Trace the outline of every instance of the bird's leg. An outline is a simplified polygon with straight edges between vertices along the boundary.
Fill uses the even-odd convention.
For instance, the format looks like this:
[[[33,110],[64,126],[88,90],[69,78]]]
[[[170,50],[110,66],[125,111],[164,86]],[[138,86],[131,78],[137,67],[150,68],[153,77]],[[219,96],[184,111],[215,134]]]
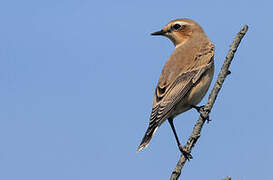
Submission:
[[[201,113],[199,112],[203,110],[201,109],[204,108],[204,105],[200,106],[191,105],[191,107],[197,110],[197,112]]]
[[[185,151],[179,140],[173,123],[173,118],[169,118],[168,120],[174,134],[177,144],[179,148],[179,149],[184,156],[187,160],[192,159],[192,158],[191,154]]]
[[[202,106],[191,105],[191,107],[197,110],[198,113],[199,111],[201,118],[202,116],[203,120],[206,120],[208,124],[210,121],[212,120],[210,119],[208,115],[208,117],[204,117],[203,112],[204,114],[204,107],[206,106],[202,105]]]

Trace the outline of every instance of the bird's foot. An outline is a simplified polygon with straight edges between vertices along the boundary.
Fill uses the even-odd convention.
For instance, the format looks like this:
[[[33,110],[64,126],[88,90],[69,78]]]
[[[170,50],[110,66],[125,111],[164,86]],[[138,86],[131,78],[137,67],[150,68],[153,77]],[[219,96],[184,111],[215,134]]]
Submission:
[[[179,149],[183,155],[186,159],[186,160],[191,161],[189,160],[193,158],[191,154],[186,151],[182,146],[183,145],[179,145]]]
[[[204,109],[205,106],[204,105],[200,106],[198,106],[192,105],[191,107],[197,110],[197,112],[201,113],[202,109]]]
[[[209,117],[209,116],[206,112],[204,108],[205,106],[204,105],[200,106],[198,106],[192,105],[192,108],[196,109],[199,114],[200,112],[200,115],[205,122],[206,120],[208,124],[211,120]]]

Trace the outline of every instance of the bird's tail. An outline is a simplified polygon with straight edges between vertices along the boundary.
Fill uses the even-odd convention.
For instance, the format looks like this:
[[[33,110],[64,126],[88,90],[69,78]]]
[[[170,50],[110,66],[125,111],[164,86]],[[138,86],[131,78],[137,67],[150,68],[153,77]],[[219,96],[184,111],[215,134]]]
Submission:
[[[139,146],[137,150],[137,152],[138,152],[145,148],[149,145],[149,143],[152,138],[154,134],[157,130],[159,126],[157,125],[155,126],[149,126]]]

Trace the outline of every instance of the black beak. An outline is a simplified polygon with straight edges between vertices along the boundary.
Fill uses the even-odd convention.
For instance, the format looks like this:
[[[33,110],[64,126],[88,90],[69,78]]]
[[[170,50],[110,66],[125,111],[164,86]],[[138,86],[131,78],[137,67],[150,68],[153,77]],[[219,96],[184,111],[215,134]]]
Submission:
[[[165,35],[165,31],[161,30],[153,33],[150,34],[154,36],[155,35]]]

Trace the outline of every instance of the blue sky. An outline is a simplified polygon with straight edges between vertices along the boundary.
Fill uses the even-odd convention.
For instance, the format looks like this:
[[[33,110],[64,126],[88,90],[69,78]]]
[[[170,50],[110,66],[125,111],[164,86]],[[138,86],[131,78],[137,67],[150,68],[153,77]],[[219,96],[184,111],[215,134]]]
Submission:
[[[272,119],[273,65],[272,57],[273,45],[272,2],[268,0],[253,1],[241,0],[220,1],[216,0],[198,1],[118,1],[58,0],[39,1],[29,0],[24,1],[10,0],[0,2],[0,118],[0,180],[46,180],[133,179],[168,179],[180,155],[170,128],[167,123],[160,127],[148,148],[137,154],[136,150],[147,127],[152,104],[153,93],[162,68],[174,48],[170,41],[162,37],[151,37],[149,33],[159,30],[171,20],[184,17],[191,18],[199,23],[216,46],[215,62],[217,75],[234,36],[244,24],[249,24],[249,31],[240,45],[230,69],[232,74],[227,78],[211,113],[212,122],[204,126],[202,135],[192,153],[194,159],[185,165],[180,179],[220,179],[229,175],[234,179],[256,180],[257,179],[272,180],[273,143],[272,134],[273,123]],[[176,118],[175,123],[179,135],[183,143],[187,139],[198,116],[193,109]],[[207,95],[201,103],[205,102]]]

